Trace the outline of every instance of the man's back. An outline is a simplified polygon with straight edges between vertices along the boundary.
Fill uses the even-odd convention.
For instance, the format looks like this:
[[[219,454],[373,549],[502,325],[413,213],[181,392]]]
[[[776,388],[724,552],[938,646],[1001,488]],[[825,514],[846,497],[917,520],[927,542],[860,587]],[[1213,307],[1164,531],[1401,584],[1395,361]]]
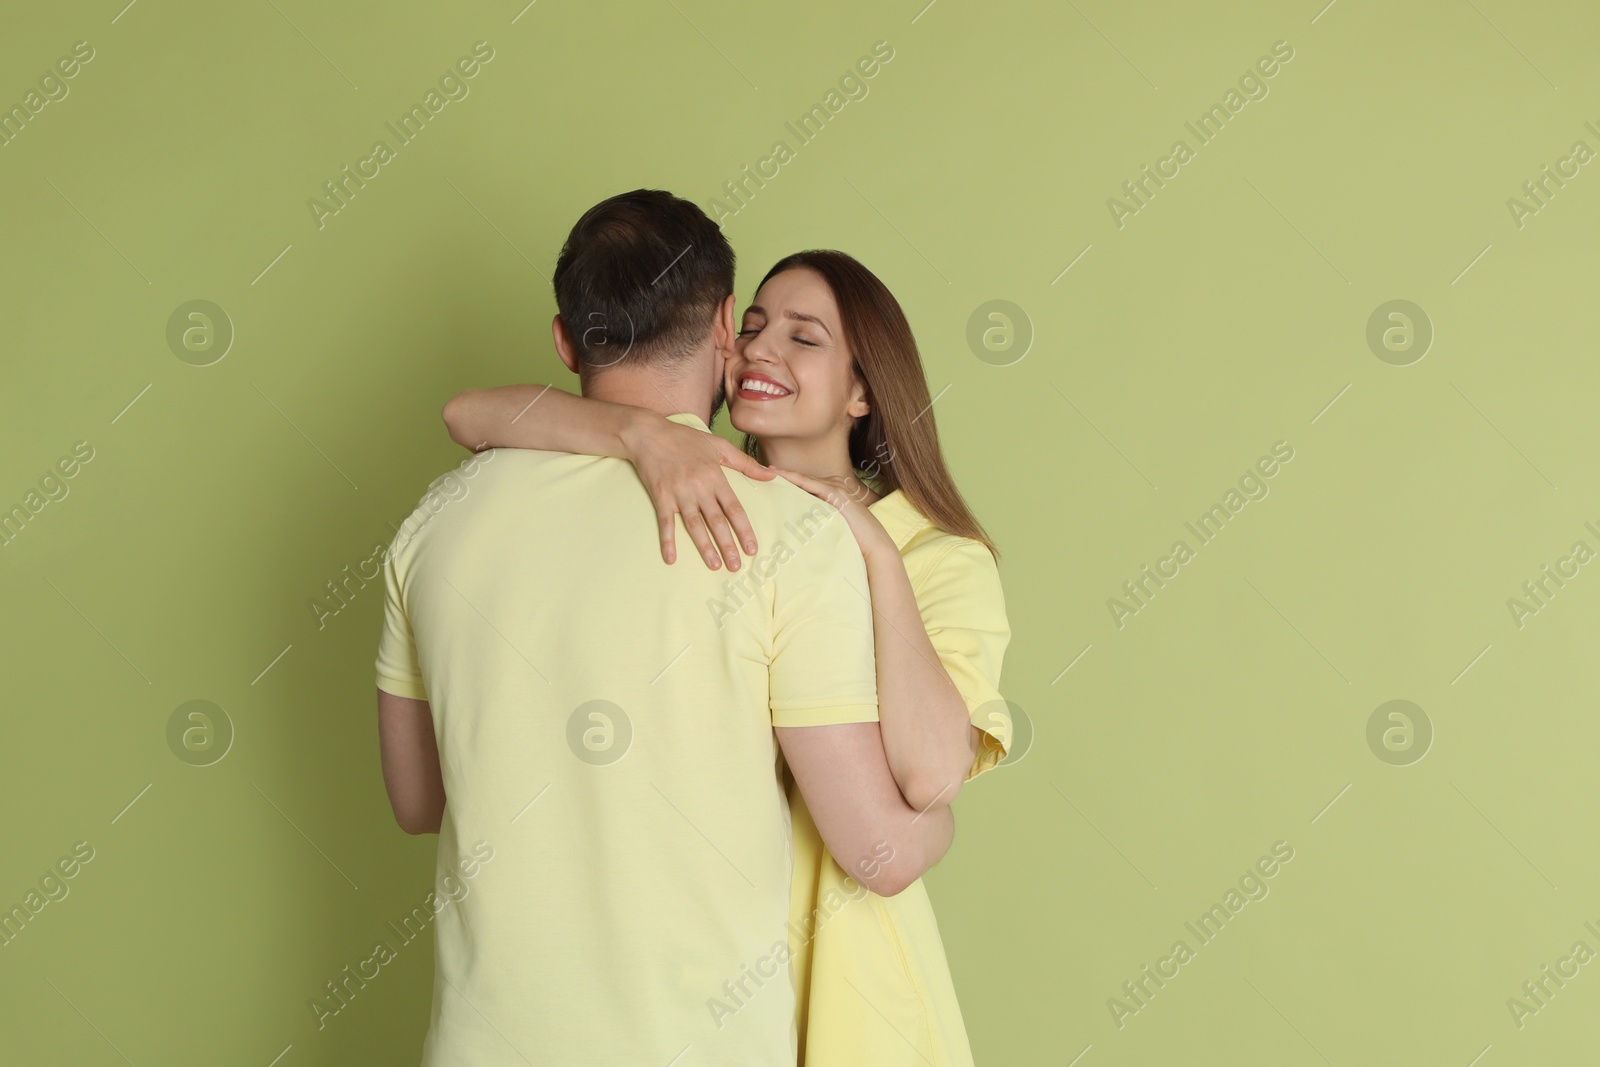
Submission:
[[[631,466],[617,459],[501,449],[488,456],[465,492],[407,520],[386,566],[389,600],[378,667],[380,689],[430,701],[447,800],[440,832],[438,876],[455,875],[459,887],[436,917],[437,975],[425,1064],[576,1063],[667,1064],[689,1047],[684,1064],[781,1064],[792,1060],[793,995],[784,945],[791,860],[787,808],[777,773],[773,725],[815,725],[876,719],[870,610],[860,552],[838,515],[789,484],[733,480],[762,544],[761,554],[733,576],[689,558],[668,567],[660,558],[652,507]],[[494,857],[466,881],[457,859],[487,845]]]

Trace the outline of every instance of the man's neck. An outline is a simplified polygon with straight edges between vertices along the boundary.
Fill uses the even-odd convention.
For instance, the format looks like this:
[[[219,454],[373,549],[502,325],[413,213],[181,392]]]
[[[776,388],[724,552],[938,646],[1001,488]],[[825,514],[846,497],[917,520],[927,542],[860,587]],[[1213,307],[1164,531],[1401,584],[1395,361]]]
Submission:
[[[595,372],[583,386],[583,395],[590,398],[642,408],[666,416],[681,413],[693,414],[704,422],[709,422],[712,399],[707,390],[681,378],[645,368],[619,368]]]

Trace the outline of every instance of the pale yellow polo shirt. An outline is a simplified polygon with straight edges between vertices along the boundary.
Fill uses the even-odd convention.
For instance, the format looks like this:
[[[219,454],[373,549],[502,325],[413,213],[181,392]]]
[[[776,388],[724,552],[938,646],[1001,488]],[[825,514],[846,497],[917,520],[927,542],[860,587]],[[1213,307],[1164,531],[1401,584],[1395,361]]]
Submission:
[[[973,1067],[964,1022],[932,904],[921,878],[893,898],[873,895],[846,873],[829,854],[800,792],[790,784],[795,860],[791,915],[792,964],[799,993],[797,1008],[805,1067]],[[900,551],[925,629],[940,661],[961,694],[973,723],[986,732],[967,779],[998,766],[1011,744],[1013,723],[999,688],[1004,655],[1011,634],[996,559],[982,543],[948,533],[932,524],[900,490],[885,495],[870,507]]]
[[[877,720],[871,615],[863,559],[839,513],[783,479],[760,483],[728,472],[762,546],[737,574],[707,568],[690,554],[672,566],[661,561],[652,505],[631,464],[610,458],[500,448],[471,476],[430,495],[401,529],[384,568],[388,600],[377,662],[377,686],[397,695],[430,700],[447,799],[439,840],[438,873],[455,873],[458,858],[482,840],[494,854],[435,921],[436,979],[423,1067],[790,1065],[795,1061],[795,1000],[786,947],[793,846],[773,728]],[[673,420],[705,429],[693,415]]]
[[[985,733],[967,781],[998,765],[1011,745],[1013,725],[1009,709],[998,688],[1003,659],[1011,634],[996,558],[983,543],[943,531],[922,514],[901,490],[885,494],[869,508],[899,549],[931,644],[967,706],[971,723]]]

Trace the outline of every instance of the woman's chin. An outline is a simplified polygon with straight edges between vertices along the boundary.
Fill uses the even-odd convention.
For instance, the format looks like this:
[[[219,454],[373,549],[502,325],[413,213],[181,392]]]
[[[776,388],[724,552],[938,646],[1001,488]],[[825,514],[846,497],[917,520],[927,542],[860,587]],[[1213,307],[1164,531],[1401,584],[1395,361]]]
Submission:
[[[765,413],[760,410],[760,402],[743,400],[735,396],[730,396],[728,404],[729,423],[737,430],[744,433],[755,435],[771,431],[771,420],[763,417]]]

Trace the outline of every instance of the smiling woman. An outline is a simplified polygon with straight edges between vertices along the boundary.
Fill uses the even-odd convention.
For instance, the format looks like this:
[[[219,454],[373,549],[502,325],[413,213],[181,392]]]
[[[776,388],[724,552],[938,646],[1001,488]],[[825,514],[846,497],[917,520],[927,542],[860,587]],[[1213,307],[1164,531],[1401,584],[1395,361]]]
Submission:
[[[940,530],[981,543],[993,553],[993,544],[963,500],[946,465],[938,437],[932,403],[912,330],[894,296],[870,270],[848,255],[834,250],[807,250],[784,257],[767,272],[740,328],[738,352],[730,357],[727,377],[740,386],[735,396],[752,403],[729,408],[736,426],[745,432],[745,451],[768,462],[775,446],[785,452],[781,465],[803,471],[829,451],[828,433],[841,430],[846,438],[851,469],[879,475],[886,491],[899,489]],[[795,399],[758,386],[746,396],[745,382],[767,382],[800,394]],[[848,356],[844,374],[837,364],[840,352]]]

